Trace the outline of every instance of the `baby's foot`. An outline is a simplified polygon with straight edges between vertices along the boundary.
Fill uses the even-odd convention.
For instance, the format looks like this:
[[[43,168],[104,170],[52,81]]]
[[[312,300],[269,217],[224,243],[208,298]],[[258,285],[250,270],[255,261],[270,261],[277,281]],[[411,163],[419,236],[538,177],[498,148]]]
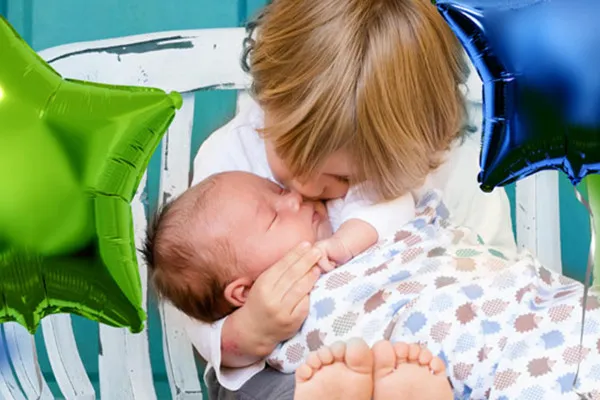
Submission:
[[[433,356],[429,350],[422,348],[416,344],[397,343],[393,345],[388,341],[380,341],[373,346],[374,364],[374,400],[418,399],[423,400],[453,400],[453,393],[445,373],[445,366],[442,360]]]
[[[295,400],[316,400],[320,399],[343,400],[370,400],[373,392],[373,355],[366,343],[361,339],[350,339],[348,343],[338,342],[329,347],[324,347],[310,354],[303,365],[296,370],[296,377]]]

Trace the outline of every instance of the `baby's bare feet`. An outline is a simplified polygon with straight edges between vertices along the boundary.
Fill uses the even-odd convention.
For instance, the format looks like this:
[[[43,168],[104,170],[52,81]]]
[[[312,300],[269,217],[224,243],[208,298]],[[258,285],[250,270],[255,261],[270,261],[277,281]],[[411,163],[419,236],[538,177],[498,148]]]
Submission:
[[[329,347],[324,347],[310,354],[303,365],[296,370],[296,377],[295,400],[317,400],[321,399],[342,400],[371,400],[373,391],[373,355],[366,343],[361,339],[351,339],[348,343],[338,342]]]
[[[380,341],[373,346],[374,364],[374,400],[389,400],[408,399],[431,400],[453,400],[453,393],[445,373],[445,366],[442,360],[433,356],[431,352],[415,344],[397,343],[393,345],[388,341]]]

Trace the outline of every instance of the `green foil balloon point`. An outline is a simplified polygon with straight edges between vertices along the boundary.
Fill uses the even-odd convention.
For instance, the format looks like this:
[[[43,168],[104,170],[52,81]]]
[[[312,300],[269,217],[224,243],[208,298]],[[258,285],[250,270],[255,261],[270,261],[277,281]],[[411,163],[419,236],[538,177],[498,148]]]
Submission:
[[[130,205],[152,155],[183,101],[178,93],[167,94],[160,89],[106,85],[63,78],[46,63],[23,41],[6,21],[0,17],[0,322],[16,321],[33,333],[44,316],[57,313],[72,313],[116,327],[127,327],[133,332],[140,332],[146,317],[142,307],[142,293],[137,261]]]

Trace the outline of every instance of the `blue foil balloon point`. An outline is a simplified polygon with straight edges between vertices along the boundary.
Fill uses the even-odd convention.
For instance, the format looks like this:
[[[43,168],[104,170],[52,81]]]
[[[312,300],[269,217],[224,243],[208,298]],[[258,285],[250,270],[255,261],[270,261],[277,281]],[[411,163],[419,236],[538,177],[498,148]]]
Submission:
[[[438,9],[462,43],[483,81],[484,122],[479,180],[482,190],[491,191],[494,187],[505,185],[542,170],[557,169],[563,171],[575,186],[588,174],[600,172],[600,0],[439,0],[437,4]]]

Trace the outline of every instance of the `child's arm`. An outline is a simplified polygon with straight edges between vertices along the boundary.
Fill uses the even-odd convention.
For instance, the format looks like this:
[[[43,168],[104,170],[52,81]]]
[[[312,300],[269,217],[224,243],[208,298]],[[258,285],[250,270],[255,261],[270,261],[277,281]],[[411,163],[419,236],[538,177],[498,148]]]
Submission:
[[[220,336],[221,366],[236,368],[248,366],[268,356],[279,342],[288,339],[295,334],[308,315],[309,307],[309,294],[320,275],[320,269],[315,266],[322,255],[321,251],[314,248],[299,246],[274,265],[261,274],[252,287],[245,304],[225,319]]]
[[[325,271],[329,271],[334,268],[347,262],[372,246],[378,241],[379,236],[377,230],[369,223],[360,219],[353,218],[344,222],[331,238],[319,242],[316,246],[323,251],[324,256],[319,262],[319,266]]]
[[[243,316],[247,311],[243,306],[226,318],[223,324],[223,328],[221,334],[221,365],[230,368],[237,368],[249,366],[267,357],[273,350],[277,344],[270,341],[264,336],[257,335],[258,331],[252,328],[252,320],[251,316]]]
[[[395,232],[415,217],[415,203],[412,194],[408,193],[393,200],[374,204],[365,199],[358,192],[349,192],[344,201],[342,216],[343,223],[331,238],[318,243],[316,247],[320,248],[325,254],[318,264],[323,270],[328,271],[348,261],[377,243],[379,239],[387,237]]]

